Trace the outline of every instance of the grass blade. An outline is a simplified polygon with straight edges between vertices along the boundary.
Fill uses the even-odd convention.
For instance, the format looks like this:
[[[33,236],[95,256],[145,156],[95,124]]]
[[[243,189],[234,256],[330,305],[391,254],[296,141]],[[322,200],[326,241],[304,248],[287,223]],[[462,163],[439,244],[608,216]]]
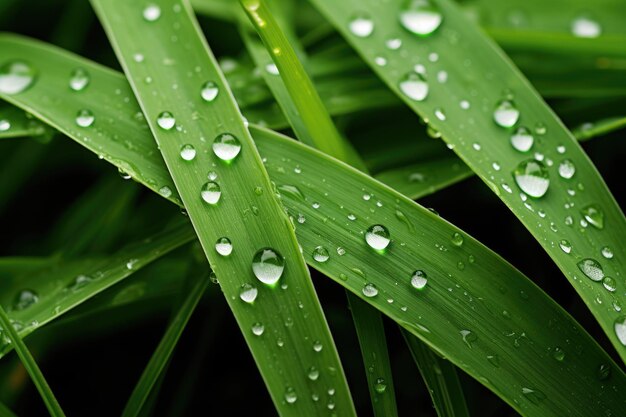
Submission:
[[[21,361],[41,396],[47,408],[50,415],[54,417],[64,417],[65,415],[45,379],[42,373],[30,352],[22,340],[13,326],[3,307],[0,304],[0,323],[4,333],[14,347]]]
[[[22,111],[14,107],[6,105],[0,105],[0,139],[14,138],[19,137],[40,136],[45,134],[48,132],[45,126],[31,117],[30,118]]]
[[[427,346],[404,330],[403,335],[414,359],[427,386],[435,408],[439,417],[469,417],[469,413],[467,407],[460,382],[454,365],[442,358],[431,350]]]
[[[0,417],[17,417],[17,415],[12,412],[7,406],[0,402]]]
[[[326,405],[309,399],[308,393],[318,385],[334,387],[333,401],[338,412],[353,416],[355,412],[339,358],[291,225],[275,196],[264,167],[232,94],[194,19],[187,3],[179,1],[160,1],[148,6],[120,0],[93,0],[93,5],[126,72],[207,257],[220,282],[228,303],[235,316],[280,415],[315,415]],[[306,376],[311,365],[321,369],[335,368],[335,373],[322,373],[316,382]],[[224,151],[218,142],[223,139],[237,142],[236,153]],[[241,297],[242,288],[255,287],[253,304]],[[225,255],[217,252],[216,241],[226,238],[230,249]],[[313,345],[316,340],[326,346],[322,353],[301,347]],[[193,156],[186,160],[180,151],[185,147],[193,148]],[[268,255],[281,269],[265,263]],[[137,50],[143,55],[145,62],[136,59]],[[175,40],[170,28],[177,27]],[[211,95],[201,95],[209,87]],[[151,77],[152,82],[145,84],[145,77]]]
[[[270,176],[277,184],[298,186],[302,193],[283,193],[282,200],[292,216],[306,219],[295,231],[307,262],[384,313],[490,389],[524,416],[566,415],[585,417],[601,411],[616,414],[625,407],[626,378],[619,367],[573,319],[521,273],[466,234],[460,247],[451,243],[453,233],[463,233],[432,213],[368,177],[316,151],[268,130],[250,126],[259,150],[266,159]],[[35,64],[47,62],[48,78],[39,80],[31,90],[6,98],[110,161],[133,161],[135,178],[157,193],[161,185],[169,180],[169,174],[143,121],[134,119],[127,125],[113,124],[104,126],[99,136],[86,143],[74,130],[74,121],[57,107],[52,108],[40,99],[42,92],[53,95],[63,87],[68,73],[77,66],[87,68],[92,75],[91,105],[100,104],[102,116],[123,121],[124,114],[135,114],[139,106],[132,100],[121,103],[107,92],[118,89],[123,97],[131,93],[128,83],[121,75],[57,49],[31,40],[5,35],[0,38],[0,45],[12,54]],[[394,243],[384,255],[373,251],[363,243],[363,231],[374,222],[387,225]],[[321,264],[312,258],[313,248],[320,245],[332,248],[340,245],[347,251]],[[430,284],[420,293],[410,283],[412,271],[418,268],[428,272]],[[134,139],[134,148],[117,147],[113,136],[122,133]],[[367,298],[362,292],[366,283],[375,284],[379,295]],[[81,98],[64,95],[64,106],[75,107]],[[300,164],[301,174],[292,175],[295,163]],[[566,352],[563,362],[553,358],[559,352]],[[321,202],[319,209],[311,207],[313,202]],[[495,366],[488,356],[499,358]],[[177,202],[174,192],[168,200]],[[398,281],[383,276],[381,270]],[[598,373],[600,368],[611,373]]]
[[[626,219],[594,166],[570,133],[521,75],[492,43],[476,28],[467,21],[449,0],[440,0],[433,3],[443,18],[442,26],[429,37],[421,38],[401,27],[398,18],[404,3],[397,1],[393,6],[383,5],[374,0],[336,2],[329,0],[312,0],[394,92],[413,110],[429,123],[467,164],[513,212],[539,242],[563,272],[598,321],[622,359],[626,359],[626,340],[620,338],[617,331],[626,319],[618,310],[604,306],[626,305],[626,292],[611,290],[616,282],[611,278],[602,286],[603,278],[616,276],[626,269],[626,254],[620,242],[626,234]],[[390,29],[399,31],[403,51],[410,59],[406,60],[397,55],[389,55],[386,66],[375,65],[375,52],[384,48],[385,34]],[[428,74],[447,71],[447,82],[439,83],[432,77],[422,85],[428,85],[427,97],[414,95],[410,97],[401,90],[415,85],[414,77],[421,78],[412,67],[417,64],[425,66]],[[539,161],[517,150],[510,144],[514,125],[527,127],[535,137],[533,150]],[[351,33],[348,24],[356,9],[366,13],[375,29],[369,37],[359,37]],[[494,118],[503,114],[511,104],[514,118],[495,122]],[[479,97],[461,108],[461,101],[470,99],[471,90],[482,92]],[[614,254],[610,260],[602,257],[602,249],[605,245]],[[466,132],[468,120],[473,120],[471,139]],[[456,34],[452,43],[445,34],[448,29]],[[495,78],[490,80],[484,74],[492,74]],[[535,166],[538,170],[526,176]]]
[[[133,417],[139,415],[154,386],[170,358],[183,331],[192,314],[205,291],[208,281],[208,275],[196,279],[189,293],[178,310],[170,323],[157,348],[153,354],[141,377],[129,399],[122,414],[122,417]]]

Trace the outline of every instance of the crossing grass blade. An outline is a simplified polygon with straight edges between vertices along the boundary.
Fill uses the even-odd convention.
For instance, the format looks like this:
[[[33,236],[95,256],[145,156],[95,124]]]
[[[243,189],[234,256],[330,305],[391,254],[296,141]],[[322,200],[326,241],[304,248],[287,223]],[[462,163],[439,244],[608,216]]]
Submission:
[[[255,145],[222,73],[185,1],[158,1],[147,6],[120,0],[109,1],[93,0],[93,4],[117,55],[128,77],[207,257],[221,284],[222,289],[280,415],[306,416],[319,414],[326,404],[314,401],[306,394],[320,385],[334,388],[333,401],[337,411],[348,416],[356,414],[336,349],[296,240],[293,228],[276,197]],[[219,150],[221,139],[238,142],[237,152],[228,156]],[[251,304],[239,296],[245,285],[254,287],[258,294]],[[223,237],[231,244],[232,253],[219,255],[215,243]],[[318,380],[313,381],[306,376],[312,366],[335,371],[321,373]],[[193,149],[194,156],[186,160],[180,155],[184,146]],[[317,341],[326,347],[317,353],[312,346]],[[166,114],[170,125],[157,122]],[[210,97],[201,93],[208,87],[212,90]],[[143,59],[136,60],[137,53],[143,54]],[[217,186],[221,189],[219,196],[215,196]]]
[[[414,359],[427,386],[435,408],[439,417],[469,417],[469,414],[461,386],[456,369],[450,362],[440,357],[420,341],[403,330],[403,335]]]
[[[22,363],[40,394],[48,410],[49,414],[53,417],[64,417],[65,415],[33,357],[11,322],[3,307],[0,304],[0,322],[3,332],[3,336],[7,338],[14,347]]]
[[[19,137],[41,136],[47,133],[45,126],[36,120],[30,118],[22,111],[12,106],[4,105],[0,105],[0,139],[14,138]]]
[[[0,402],[0,417],[17,417],[6,405]]]
[[[440,28],[428,37],[419,37],[405,29],[398,23],[404,2],[398,1],[383,5],[373,0],[336,2],[326,0],[312,1],[357,50],[378,75],[408,106],[429,123],[467,164],[513,212],[539,242],[563,272],[595,317],[622,359],[626,359],[626,340],[618,335],[626,318],[615,305],[626,305],[626,294],[619,284],[613,293],[615,278],[609,278],[602,285],[603,278],[619,276],[626,267],[626,253],[621,241],[626,234],[626,219],[598,172],[571,134],[498,48],[464,17],[454,4],[447,0],[432,2],[443,19]],[[428,75],[428,94],[420,100],[412,99],[401,91],[400,84],[405,74],[415,74],[413,65],[423,65]],[[514,129],[513,125],[527,127],[535,137],[532,153],[526,154],[516,151],[510,142]],[[350,32],[348,24],[357,10],[367,14],[376,28],[369,37],[359,38]],[[375,57],[384,50],[389,31],[397,31],[406,59],[397,54],[388,53],[387,66],[375,65]],[[505,108],[511,102],[516,116],[498,126],[493,115],[503,99]],[[436,74],[441,71],[447,71],[447,82],[438,82]],[[566,169],[574,165],[575,174],[560,174],[563,165]],[[610,260],[602,255],[603,247],[608,247],[613,254]],[[461,100],[467,100],[471,107],[462,109]],[[536,175],[525,176],[533,167],[537,167]],[[549,189],[543,189],[537,182],[530,184],[535,178]]]
[[[587,333],[571,317],[517,270],[466,234],[460,247],[451,243],[453,234],[463,232],[393,190],[323,154],[268,130],[250,126],[261,154],[267,159],[267,169],[276,185],[296,185],[302,193],[282,193],[282,200],[292,216],[304,216],[305,222],[295,230],[308,263],[382,312],[494,392],[524,416],[566,415],[585,417],[601,412],[618,414],[625,406],[626,378],[621,370]],[[122,75],[48,45],[14,36],[2,35],[0,46],[11,54],[38,65],[46,62],[47,73],[29,90],[17,95],[2,97],[35,115],[108,161],[133,161],[135,178],[155,192],[169,179],[169,174],[143,121],[134,119],[128,125],[112,124],[104,126],[100,135],[87,143],[74,130],[73,114],[68,116],[61,108],[73,108],[82,102],[78,97],[55,94],[64,88],[67,75],[78,65],[89,70],[92,76],[90,106],[98,109],[102,117],[123,120],[125,114],[135,114],[139,107],[132,99],[125,101],[117,97],[130,97],[130,87]],[[363,231],[376,222],[388,227],[393,241],[385,254],[374,252],[363,241]],[[418,291],[410,285],[411,275],[418,268],[428,273],[428,283],[424,291]],[[327,263],[315,262],[312,248],[325,245],[333,255]],[[43,92],[64,97],[63,106],[50,107],[41,97]],[[134,148],[117,147],[114,137],[120,133],[133,138]],[[366,283],[375,284],[379,295],[366,298],[362,292]],[[346,250],[344,256],[334,255],[333,249],[340,246]],[[300,166],[301,174],[294,175],[295,164]],[[318,209],[311,207],[315,201],[321,203]],[[168,201],[177,202],[173,192]],[[119,96],[109,93],[119,89]],[[356,220],[348,220],[352,212]]]

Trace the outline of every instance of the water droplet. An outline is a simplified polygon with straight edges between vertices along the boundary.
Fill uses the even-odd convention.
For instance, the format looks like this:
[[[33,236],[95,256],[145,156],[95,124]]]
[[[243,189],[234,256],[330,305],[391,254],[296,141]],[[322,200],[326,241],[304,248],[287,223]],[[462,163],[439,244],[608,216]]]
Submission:
[[[464,239],[462,235],[456,232],[454,233],[453,234],[451,240],[452,244],[458,247],[462,246],[464,242]]]
[[[565,179],[569,179],[573,177],[576,171],[576,169],[574,163],[569,159],[565,159],[559,164],[558,171],[560,176]]]
[[[441,121],[445,121],[446,119],[445,113],[444,112],[441,108],[437,108],[434,113],[438,120],[439,119]]]
[[[626,346],[626,316],[622,316],[618,318],[617,318],[614,323],[614,329],[617,337],[622,345]]]
[[[297,186],[286,184],[282,185],[279,185],[277,188],[281,195],[282,196],[286,196],[292,199],[296,200],[305,201],[305,196]]]
[[[523,395],[530,401],[535,404],[538,404],[543,401],[546,397],[544,393],[537,389],[533,389],[525,387],[523,387],[522,390]]]
[[[599,23],[587,17],[582,16],[577,18],[572,22],[571,27],[571,33],[575,36],[581,38],[595,38],[601,35],[602,29]]]
[[[470,102],[466,100],[461,100],[459,104],[462,109],[466,110],[470,108]]]
[[[164,186],[159,189],[159,195],[160,193],[163,197],[168,198],[172,195],[172,191],[168,186]]]
[[[617,288],[617,283],[615,279],[611,277],[607,276],[605,276],[602,282],[605,289],[610,292],[615,292]]]
[[[316,381],[319,377],[320,373],[318,369],[314,366],[311,366],[308,371],[307,375],[310,380],[312,381]]]
[[[256,300],[258,293],[258,289],[252,285],[246,283],[241,286],[239,294],[240,299],[245,302],[251,304]]]
[[[157,123],[159,127],[165,130],[171,130],[175,125],[176,121],[172,113],[168,112],[169,111],[164,111],[159,114],[157,118]]]
[[[252,329],[252,333],[257,336],[261,336],[264,332],[265,329],[263,324],[259,322],[257,322],[253,324]]]
[[[322,263],[327,262],[330,256],[328,250],[322,246],[318,246],[314,249],[313,254],[313,259],[318,262]]]
[[[521,162],[513,172],[513,176],[519,188],[528,195],[535,198],[539,198],[545,195],[549,187],[550,182],[548,172],[543,163],[533,160],[526,160]]]
[[[321,342],[319,341],[315,341],[313,344],[313,350],[316,352],[321,352],[323,348],[323,346]]]
[[[272,75],[279,75],[280,73],[278,68],[275,63],[270,63],[265,66],[265,68],[266,72]]]
[[[612,259],[614,255],[612,250],[610,247],[606,246],[601,249],[601,253],[604,258],[608,259]]]
[[[429,87],[423,75],[418,73],[414,71],[411,71],[404,76],[400,81],[398,85],[403,94],[412,100],[417,101],[423,101],[427,96],[429,91]]]
[[[287,387],[285,391],[285,395],[284,396],[285,400],[288,404],[292,404],[296,402],[297,400],[297,395],[293,387]]]
[[[40,296],[33,290],[28,289],[24,289],[19,292],[16,296],[13,302],[12,306],[13,310],[20,311],[25,309],[38,302]]]
[[[143,18],[147,21],[152,22],[156,21],[160,18],[161,14],[161,10],[159,6],[155,4],[150,4],[144,8],[143,13]]]
[[[74,280],[65,288],[74,292],[80,290],[85,287],[94,280],[90,276],[82,275],[78,275],[78,276],[74,278]]]
[[[411,285],[415,288],[419,290],[420,290],[424,289],[427,283],[427,275],[424,271],[420,270],[415,270],[411,278]]]
[[[363,287],[362,292],[364,296],[370,298],[374,297],[378,295],[378,290],[376,286],[372,283],[368,283]]]
[[[201,192],[201,196],[204,201],[209,204],[213,205],[217,204],[221,197],[221,187],[216,182],[210,181],[203,185]]]
[[[365,38],[371,35],[374,29],[374,22],[368,14],[363,13],[359,13],[353,17],[349,23],[349,29],[352,34],[356,36],[361,38]]]
[[[391,50],[398,50],[402,45],[402,40],[398,38],[389,38],[385,43],[386,47]]]
[[[564,239],[559,241],[559,246],[564,253],[568,254],[571,252],[572,248],[570,242]]]
[[[612,372],[611,369],[610,365],[605,364],[601,364],[598,368],[597,373],[598,379],[601,380],[606,380],[610,377]]]
[[[11,127],[11,123],[7,120],[4,119],[0,120],[0,132],[4,132],[9,130]]]
[[[217,157],[224,161],[229,162],[235,159],[239,154],[241,150],[241,144],[239,140],[234,135],[227,133],[223,133],[216,137],[213,143],[212,147],[213,151]]]
[[[194,159],[196,156],[196,150],[194,146],[190,144],[186,144],[181,147],[180,151],[180,155],[182,159],[186,161],[190,161]]]
[[[510,139],[511,144],[517,151],[524,152],[528,152],[532,147],[534,142],[534,138],[530,131],[525,127],[519,127],[513,134]]]
[[[597,261],[591,258],[587,258],[577,263],[578,268],[590,279],[594,281],[602,281],[605,275],[601,264]]]
[[[375,381],[374,387],[375,391],[379,394],[383,394],[386,390],[387,386],[386,381],[385,382],[384,378],[377,378],[376,383]]]
[[[552,355],[554,359],[560,362],[562,362],[563,361],[565,357],[565,353],[562,348],[561,348],[557,346],[557,347],[554,348]]]
[[[410,32],[420,36],[428,36],[437,30],[442,23],[443,17],[438,8],[428,0],[406,0],[404,3],[399,15],[399,19],[402,26]]]
[[[581,210],[581,214],[582,214],[586,221],[596,228],[602,230],[604,227],[604,213],[600,207],[596,204],[592,204],[585,207]]]
[[[497,104],[493,114],[494,120],[498,126],[507,128],[512,127],[516,124],[519,118],[520,113],[516,106],[514,102],[510,100],[500,100]]]
[[[367,230],[365,234],[365,239],[367,244],[372,248],[376,250],[381,251],[387,248],[390,242],[390,234],[388,230],[385,226],[381,225],[371,225]]]
[[[477,337],[474,333],[469,330],[461,330],[460,333],[464,342],[468,347],[472,348],[472,343],[474,343],[477,339]]]
[[[89,110],[87,109],[83,109],[78,112],[76,116],[75,121],[78,126],[86,128],[87,127],[89,127],[94,124],[95,118],[94,114]]]
[[[213,81],[209,81],[204,84],[203,85],[201,91],[201,98],[206,102],[211,102],[215,100],[219,93],[219,88],[217,84]]]
[[[283,273],[285,265],[284,258],[276,251],[270,248],[263,248],[256,252],[252,261],[252,268],[254,274],[258,280],[267,285],[272,286],[276,284],[281,277]]]
[[[89,85],[90,79],[89,73],[85,70],[81,68],[76,68],[78,69],[73,70],[70,77],[69,84],[70,88],[74,91],[81,91],[85,89]]]
[[[218,253],[219,254],[223,256],[228,256],[232,253],[233,247],[233,246],[230,240],[226,237],[221,237],[216,241],[215,245],[215,249]]]
[[[34,67],[27,63],[22,61],[14,61],[3,64],[0,68],[0,92],[6,94],[11,95],[21,93],[30,87],[36,79],[37,72]]]

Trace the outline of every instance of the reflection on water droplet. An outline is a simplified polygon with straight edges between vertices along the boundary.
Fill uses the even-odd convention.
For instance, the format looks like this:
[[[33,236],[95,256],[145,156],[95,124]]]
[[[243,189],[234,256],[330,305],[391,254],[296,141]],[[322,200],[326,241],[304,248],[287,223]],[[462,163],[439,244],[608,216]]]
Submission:
[[[526,160],[521,162],[513,172],[513,176],[517,185],[523,192],[532,197],[539,198],[545,195],[549,187],[550,183],[548,171],[545,166],[541,162],[533,160]]]
[[[617,337],[622,345],[626,346],[626,316],[622,316],[618,318],[617,318],[614,323],[614,329]]]
[[[319,341],[315,341],[313,344],[313,350],[316,352],[321,352],[323,348],[323,346],[321,342]]]
[[[388,230],[385,226],[381,225],[371,225],[367,230],[365,234],[365,239],[367,244],[372,248],[378,251],[381,251],[387,248],[390,242],[390,234]]]
[[[464,329],[460,331],[460,333],[465,344],[470,348],[472,348],[472,344],[477,340],[477,336],[472,332],[469,330]]]
[[[254,323],[252,327],[252,333],[257,336],[261,336],[264,332],[265,329],[263,324],[259,322],[255,323]]]
[[[572,22],[571,27],[571,33],[575,36],[581,38],[595,38],[601,35],[602,29],[599,23],[587,17],[582,16],[577,18]]]
[[[511,144],[517,151],[522,152],[528,152],[532,147],[534,142],[534,138],[530,131],[525,127],[519,127],[511,137],[510,140]]]
[[[78,69],[73,70],[70,77],[69,84],[70,88],[74,91],[81,91],[85,89],[88,85],[90,81],[90,77],[87,71],[81,68],[76,68]]]
[[[158,115],[157,119],[157,123],[159,127],[165,130],[171,130],[174,126],[176,122],[175,118],[174,118],[173,114],[167,111],[163,111]]]
[[[190,161],[194,159],[196,156],[196,150],[194,146],[190,144],[186,144],[181,147],[180,151],[180,155],[182,159],[186,161]]]
[[[232,253],[233,249],[233,246],[230,240],[226,237],[221,237],[216,241],[215,245],[215,249],[218,253],[219,254],[223,256],[228,256]]]
[[[256,300],[258,293],[258,292],[257,288],[248,283],[242,285],[240,291],[239,296],[241,300],[247,303],[251,304]]]
[[[493,114],[494,120],[498,126],[507,128],[512,127],[516,124],[519,118],[520,113],[516,106],[514,102],[510,100],[500,100],[497,104]]]
[[[572,247],[569,241],[564,239],[559,241],[559,246],[564,253],[568,254],[571,252],[572,248]]]
[[[328,250],[322,246],[318,246],[314,249],[313,254],[313,258],[316,262],[323,263],[327,262],[330,256]]]
[[[608,246],[606,246],[601,249],[601,253],[604,258],[608,259],[612,259],[614,255],[612,249]]]
[[[160,193],[163,197],[168,198],[172,195],[172,191],[168,186],[164,186],[159,189],[159,195]]]
[[[610,292],[615,292],[617,288],[617,283],[615,279],[611,277],[607,276],[606,275],[602,281],[602,282],[605,289]]]
[[[587,258],[577,263],[578,268],[590,279],[594,281],[602,281],[605,275],[601,264],[597,261],[591,258]]]
[[[454,233],[453,234],[451,240],[452,244],[458,247],[462,246],[464,242],[464,238],[463,237],[460,233],[456,232]]]
[[[29,64],[23,61],[11,61],[0,66],[0,92],[9,95],[17,94],[22,92],[29,88],[35,81],[37,73],[36,69]]]
[[[296,402],[297,400],[297,395],[293,387],[287,387],[285,391],[285,395],[284,396],[285,400],[288,404],[292,404]]]
[[[209,81],[204,84],[203,85],[201,89],[201,98],[206,102],[211,102],[215,100],[219,93],[219,88],[218,86],[215,82]]]
[[[278,186],[277,188],[281,195],[282,196],[287,196],[288,198],[303,201],[305,201],[305,196],[297,186],[287,184],[283,184]]]
[[[565,179],[571,179],[574,175],[576,171],[576,169],[574,163],[569,159],[565,159],[559,164],[558,171],[560,176]]]
[[[307,374],[308,378],[312,381],[316,381],[319,377],[320,373],[318,369],[314,366],[311,366],[308,371]]]
[[[226,162],[229,162],[235,159],[239,154],[241,150],[241,144],[239,140],[234,135],[227,133],[223,133],[216,137],[213,143],[212,147],[213,151],[218,158]]]
[[[401,25],[410,32],[420,36],[428,36],[437,30],[442,23],[443,17],[438,8],[430,0],[406,0],[403,5],[400,11],[399,18]]]
[[[95,116],[94,115],[90,110],[86,109],[81,109],[77,114],[75,120],[76,124],[81,127],[89,127],[93,124],[95,120]]]
[[[383,394],[386,390],[387,386],[386,380],[385,382],[384,378],[377,378],[377,379],[375,382],[374,387],[375,391],[379,394]]]
[[[201,192],[201,198],[207,203],[211,205],[217,204],[221,197],[221,187],[216,182],[210,181],[203,185]]]
[[[562,362],[563,361],[565,357],[565,353],[562,348],[561,348],[557,346],[557,347],[554,348],[552,355],[554,359],[560,362]]]
[[[600,207],[596,204],[592,204],[585,207],[581,210],[581,213],[587,222],[596,228],[602,230],[604,227],[604,213]]]
[[[372,283],[368,283],[363,287],[362,291],[363,295],[369,298],[370,298],[374,297],[378,295],[378,291],[377,287],[373,284]]]
[[[424,289],[427,283],[427,275],[424,271],[420,270],[416,270],[413,274],[411,278],[411,284],[413,288],[420,290]]]
[[[161,14],[161,10],[159,6],[155,4],[150,4],[144,8],[143,13],[143,17],[146,21],[151,22],[157,21],[160,18]]]
[[[535,404],[538,404],[543,401],[546,397],[544,393],[537,389],[533,389],[525,387],[523,387],[522,390],[523,395],[530,401]]]
[[[361,38],[365,38],[371,35],[374,29],[374,22],[368,14],[364,13],[360,13],[353,16],[349,23],[349,29],[352,34],[356,36]]]
[[[427,96],[429,91],[429,87],[423,75],[418,73],[414,71],[411,71],[404,76],[399,82],[398,86],[402,93],[412,100],[417,101],[423,101]]]
[[[39,301],[39,295],[33,290],[28,289],[24,289],[19,292],[16,296],[13,302],[12,307],[14,311],[20,311],[25,309],[31,306]]]
[[[276,251],[270,248],[263,248],[256,252],[252,261],[252,270],[257,279],[266,285],[273,286],[278,282],[282,275],[285,267],[285,262],[283,257]]]

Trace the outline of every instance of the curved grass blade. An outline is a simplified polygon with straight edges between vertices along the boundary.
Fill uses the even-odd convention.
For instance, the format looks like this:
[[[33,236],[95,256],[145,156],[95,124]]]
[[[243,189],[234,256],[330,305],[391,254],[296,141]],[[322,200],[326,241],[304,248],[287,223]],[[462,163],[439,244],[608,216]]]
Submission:
[[[447,0],[432,2],[436,11],[443,18],[441,25],[432,35],[421,38],[402,27],[398,19],[405,3],[398,1],[383,5],[374,0],[336,2],[329,0],[312,0],[358,51],[372,68],[406,104],[429,123],[467,164],[514,213],[539,242],[563,272],[598,321],[622,359],[626,359],[626,339],[618,334],[626,317],[614,305],[626,305],[626,294],[614,278],[626,269],[626,250],[620,242],[626,234],[626,219],[594,166],[570,133],[521,75],[492,43],[464,18],[453,4]],[[386,66],[375,65],[375,57],[384,47],[388,31],[397,31],[406,59],[395,53],[389,53]],[[368,15],[374,29],[369,37],[358,37],[350,31],[348,24],[356,9]],[[531,154],[520,152],[510,144],[518,127],[525,127],[535,137]],[[428,81],[414,70],[414,65],[422,65],[429,76]],[[437,82],[435,74],[446,71],[446,82]],[[611,259],[604,257],[605,247],[612,253]],[[467,129],[471,123],[472,135],[468,136]],[[471,91],[480,92],[474,99]]]
[[[303,416],[319,414],[326,404],[311,400],[308,394],[320,385],[334,388],[333,400],[337,411],[348,416],[356,414],[336,349],[290,223],[276,197],[260,157],[231,92],[191,13],[190,7],[183,1],[159,1],[147,6],[120,0],[93,0],[93,5],[126,72],[207,257],[220,282],[223,292],[262,375],[279,414]],[[306,374],[312,365],[320,369],[334,368],[335,372],[325,372],[314,382]],[[224,239],[228,242],[229,252],[220,254],[215,242]],[[240,292],[252,285],[256,297],[251,300]],[[317,353],[312,346],[316,340],[327,348]],[[135,60],[136,53],[142,54],[145,60]],[[152,81],[146,85],[145,78],[150,77]]]
[[[577,128],[572,131],[573,135],[580,141],[585,141],[596,137],[605,135],[624,128],[626,127],[626,117],[613,117],[593,122],[595,123],[586,123]]]
[[[17,415],[12,412],[6,405],[0,402],[0,417],[17,417]]]
[[[265,159],[272,179],[278,184],[294,184],[302,192],[282,193],[282,201],[294,218],[301,214],[305,222],[295,229],[307,262],[384,313],[494,392],[524,416],[566,415],[585,417],[600,412],[618,414],[625,406],[626,378],[621,370],[587,333],[573,319],[521,273],[469,236],[464,236],[460,248],[451,243],[453,235],[461,232],[432,213],[372,179],[316,151],[268,130],[250,126],[256,143]],[[87,143],[71,131],[74,122],[58,107],[52,108],[41,100],[41,92],[56,93],[71,68],[80,65],[92,72],[94,101],[102,106],[100,111],[114,119],[137,112],[138,106],[133,100],[123,101],[106,93],[119,88],[121,96],[126,97],[130,91],[127,81],[121,75],[57,49],[31,40],[3,35],[0,44],[6,50],[37,65],[42,60],[48,64],[49,78],[41,79],[30,91],[5,97],[110,161],[129,160],[136,162],[135,179],[149,184],[148,178],[155,180],[147,187],[155,192],[170,177],[142,120],[135,120],[130,126],[106,125],[102,135]],[[363,242],[363,231],[374,223],[385,224],[392,234],[392,244],[385,254],[376,253]],[[312,258],[313,249],[321,244],[331,250],[339,245],[347,251],[321,264]],[[412,273],[418,268],[427,272],[429,284],[421,292],[410,284]],[[114,135],[121,132],[134,139],[136,147],[129,149],[115,147]],[[378,293],[367,298],[363,292],[366,283],[375,284]],[[64,96],[64,107],[76,106],[77,98]],[[292,174],[296,164],[300,165],[301,174]],[[168,199],[177,202],[174,192]],[[321,203],[317,209],[311,205],[315,202]]]
[[[0,139],[14,138],[19,137],[41,136],[47,133],[47,130],[45,126],[22,111],[12,106],[6,105],[0,105]]]
[[[460,382],[454,365],[439,356],[430,349],[424,344],[404,330],[402,333],[414,359],[427,386],[435,408],[439,417],[469,417],[469,413],[465,400]]]
[[[10,342],[14,347],[21,361],[41,396],[48,410],[49,414],[53,417],[64,417],[65,415],[33,357],[14,327],[1,304],[0,306],[0,324],[3,330],[3,334]]]
[[[202,276],[196,279],[189,293],[179,308],[168,327],[160,342],[143,372],[128,401],[122,414],[122,417],[133,417],[139,415],[154,386],[170,358],[183,331],[192,314],[205,291],[208,281],[208,273],[206,277]]]

